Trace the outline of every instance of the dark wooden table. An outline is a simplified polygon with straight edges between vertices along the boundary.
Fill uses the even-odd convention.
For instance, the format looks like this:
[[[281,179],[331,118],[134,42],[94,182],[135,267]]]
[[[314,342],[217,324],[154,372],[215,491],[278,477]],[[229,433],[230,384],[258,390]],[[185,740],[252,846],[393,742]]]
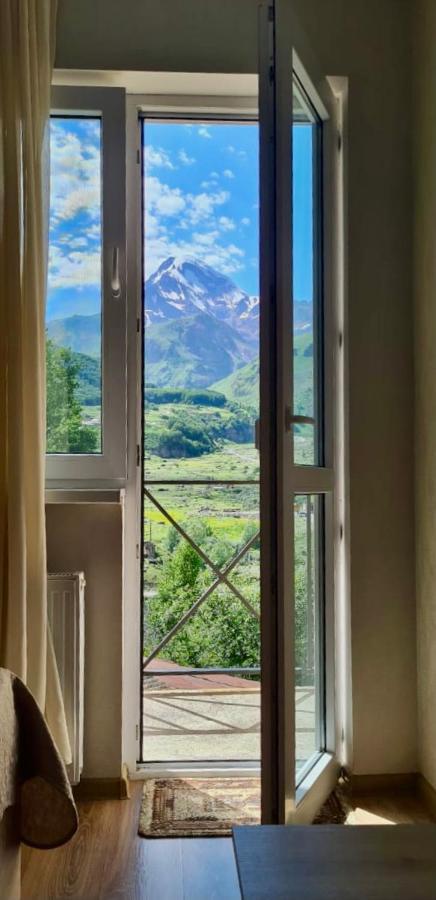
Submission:
[[[436,825],[365,826],[270,826],[234,827],[233,834],[235,852],[243,900],[342,900],[436,900]]]

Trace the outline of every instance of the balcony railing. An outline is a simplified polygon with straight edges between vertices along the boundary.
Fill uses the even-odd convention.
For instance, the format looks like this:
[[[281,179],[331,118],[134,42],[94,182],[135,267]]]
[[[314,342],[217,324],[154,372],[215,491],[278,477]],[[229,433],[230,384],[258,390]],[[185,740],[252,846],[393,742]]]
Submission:
[[[188,544],[201,561],[205,571],[211,572],[212,579],[171,627],[152,646],[148,639],[144,642],[143,679],[142,762],[184,761],[247,762],[254,763],[260,760],[260,664],[240,665],[181,665],[171,660],[171,642],[194,618],[218,589],[223,588],[240,603],[260,627],[260,604],[254,602],[235,581],[233,574],[260,539],[260,531],[256,526],[251,536],[224,562],[216,563],[190,532],[192,523],[187,520],[182,497],[204,489],[204,506],[207,497],[213,513],[220,513],[219,503],[210,503],[210,494],[217,490],[254,489],[257,494],[259,483],[256,479],[208,480],[181,479],[177,480],[147,480],[143,488],[144,499],[149,505],[146,517],[150,529],[147,553],[152,557],[145,560],[145,594],[153,595],[157,590],[152,581],[159,564],[153,540],[152,509],[159,517],[159,526],[174,530],[179,540]],[[295,695],[297,724],[296,731],[297,757],[303,764],[313,752],[315,736],[315,697],[313,663],[308,645],[304,668],[297,668],[299,685]],[[250,517],[258,519],[258,513],[250,497]],[[178,497],[176,510],[170,505],[174,490]],[[246,512],[242,503],[237,513],[245,521]],[[144,627],[147,634],[147,606],[144,602]],[[255,576],[259,585],[259,562],[256,556]],[[232,506],[222,517],[235,513],[235,498]],[[310,644],[310,610],[308,614],[307,636]],[[170,500],[165,501],[164,490],[170,491]],[[310,515],[309,507],[304,514]]]

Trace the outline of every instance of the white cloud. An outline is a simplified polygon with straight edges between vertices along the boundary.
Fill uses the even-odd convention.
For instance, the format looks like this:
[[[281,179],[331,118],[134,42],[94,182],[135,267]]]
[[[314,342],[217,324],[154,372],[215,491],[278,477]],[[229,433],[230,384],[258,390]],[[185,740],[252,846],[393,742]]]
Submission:
[[[227,202],[230,196],[227,191],[218,191],[214,193],[187,194],[187,200],[189,204],[188,215],[190,222],[195,225],[201,220],[206,219],[212,215],[216,206],[220,206]]]
[[[192,238],[193,242],[205,246],[210,246],[214,245],[219,237],[219,231],[215,230],[208,232],[200,232],[202,233],[194,232]]]
[[[236,148],[232,145],[228,145],[226,149],[228,153],[241,159],[245,159],[247,156],[247,154],[245,150],[241,150]]]
[[[99,286],[101,282],[101,254],[97,252],[90,252],[76,251],[64,253],[55,245],[51,245],[49,255],[49,266],[48,283],[49,289],[60,288]]]
[[[218,172],[212,171],[209,176],[209,179],[202,181],[200,186],[204,189],[210,190],[210,189],[214,190],[218,187],[219,177]]]
[[[144,160],[146,168],[164,168],[173,169],[175,168],[167,152],[161,148],[154,147],[148,143],[144,149]]]
[[[83,124],[81,139],[77,134],[67,131],[64,125],[52,123],[50,144],[51,164],[51,181],[50,185],[51,197],[50,212],[52,225],[72,219],[79,213],[84,213],[92,221],[96,222],[100,217],[101,194],[100,173],[101,166],[99,144],[99,125],[92,121]]]
[[[233,244],[220,243],[220,234],[215,228],[210,231],[201,232],[194,232],[190,238],[179,239],[175,238],[170,239],[168,235],[162,235],[155,237],[146,234],[147,246],[145,257],[145,276],[147,277],[155,271],[164,260],[171,256],[187,256],[194,257],[218,270],[224,274],[232,275],[244,269],[245,265],[244,252]]]
[[[153,214],[169,217],[179,214],[185,209],[186,201],[180,188],[171,188],[162,182],[155,176],[147,177],[145,197],[146,195],[146,208]]]
[[[95,239],[100,239],[101,237],[101,227],[99,224],[95,224],[90,226],[87,228],[87,234],[88,238]]]
[[[198,135],[204,138],[206,138],[210,139],[212,136],[210,132],[205,126],[201,126],[198,130]]]
[[[57,210],[55,213],[58,219],[68,220],[72,219],[79,213],[86,213],[93,218],[98,218],[100,214],[100,205],[101,193],[99,184],[90,183],[81,185],[69,191],[65,196],[57,198]]]
[[[234,221],[230,218],[225,216],[221,216],[218,221],[219,223],[220,228],[225,231],[230,231],[235,229],[235,225]]]
[[[147,277],[169,256],[184,255],[194,256],[225,273],[232,274],[243,268],[243,252],[233,244],[225,246],[225,232],[235,229],[234,222],[228,217],[222,216],[218,219],[217,212],[230,200],[230,193],[215,186],[212,190],[184,193],[178,188],[171,188],[155,176],[150,176],[146,181],[144,222],[146,245],[145,264]]]
[[[63,243],[68,243],[69,249],[74,249],[83,248],[88,246],[88,242],[86,237],[70,237],[69,240]]]
[[[213,219],[216,208],[225,204],[230,198],[229,192],[223,190],[203,191],[197,194],[191,193],[183,193],[180,188],[171,188],[156,176],[151,176],[147,178],[145,193],[145,210],[149,221],[158,223],[162,219],[179,216],[178,227],[196,226],[201,222],[213,224]]]
[[[246,217],[243,217],[241,220],[241,224],[245,226],[247,226],[251,224],[251,222],[250,218]]]
[[[236,177],[231,169],[225,169],[223,172],[224,177],[225,177],[228,179],[233,179]]]
[[[186,152],[184,149],[181,149],[178,154],[178,158],[183,165],[187,165],[188,166],[193,165],[196,161],[194,157],[190,157]]]

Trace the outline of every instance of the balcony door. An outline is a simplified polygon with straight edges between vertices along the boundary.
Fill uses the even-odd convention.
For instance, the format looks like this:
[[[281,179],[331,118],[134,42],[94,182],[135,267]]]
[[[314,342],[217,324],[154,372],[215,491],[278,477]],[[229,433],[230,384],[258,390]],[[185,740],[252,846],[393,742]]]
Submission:
[[[333,758],[333,519],[335,472],[333,449],[333,378],[335,350],[330,279],[333,116],[326,80],[304,66],[292,47],[296,30],[288,0],[261,6],[259,94],[249,110],[221,97],[215,112],[198,99],[139,106],[137,119],[142,207],[142,452],[137,452],[142,471],[141,520],[142,528],[141,763],[152,767],[230,769],[261,775],[263,821],[291,822],[307,786]]]
[[[330,254],[331,229],[327,228],[331,182],[329,168],[332,134],[328,81],[304,67],[294,48],[298,30],[288,0],[276,0],[260,8],[259,117],[260,147],[260,421],[258,427],[260,451],[262,700],[262,816],[264,822],[289,822],[298,818],[297,806],[318,766],[328,765],[334,751],[332,671],[333,541],[334,464],[332,435],[334,342],[331,317],[332,300],[326,263]]]

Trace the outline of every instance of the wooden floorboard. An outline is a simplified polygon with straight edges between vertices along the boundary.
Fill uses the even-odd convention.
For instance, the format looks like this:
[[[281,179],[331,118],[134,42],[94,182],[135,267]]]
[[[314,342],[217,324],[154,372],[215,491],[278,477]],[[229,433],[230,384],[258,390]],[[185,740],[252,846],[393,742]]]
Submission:
[[[141,782],[133,782],[131,800],[120,800],[85,802],[79,804],[80,825],[78,833],[66,847],[50,851],[40,851],[23,848],[22,881],[22,900],[153,900],[237,900],[240,896],[231,838],[145,839],[137,835],[142,786]]]
[[[142,786],[140,782],[133,782],[131,800],[120,800],[85,802],[79,803],[80,825],[78,833],[67,846],[51,851],[23,850],[22,900],[118,900],[236,900],[240,897],[231,838],[145,839],[137,835]],[[421,800],[411,793],[355,796],[356,824],[420,823],[432,820]]]

